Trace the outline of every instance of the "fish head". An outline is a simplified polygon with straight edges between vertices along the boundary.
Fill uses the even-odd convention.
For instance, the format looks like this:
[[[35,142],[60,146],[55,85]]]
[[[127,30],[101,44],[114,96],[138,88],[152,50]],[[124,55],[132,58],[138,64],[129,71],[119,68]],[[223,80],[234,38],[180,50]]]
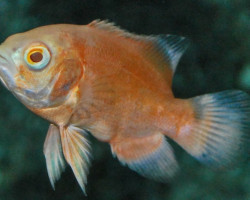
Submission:
[[[4,86],[9,90],[26,106],[32,108],[40,108],[53,107],[62,104],[68,98],[72,91],[83,77],[83,71],[84,69],[83,60],[79,54],[79,49],[75,48],[77,43],[72,36],[67,25],[53,25],[34,29],[30,31],[13,35],[6,39],[0,46],[0,79]]]

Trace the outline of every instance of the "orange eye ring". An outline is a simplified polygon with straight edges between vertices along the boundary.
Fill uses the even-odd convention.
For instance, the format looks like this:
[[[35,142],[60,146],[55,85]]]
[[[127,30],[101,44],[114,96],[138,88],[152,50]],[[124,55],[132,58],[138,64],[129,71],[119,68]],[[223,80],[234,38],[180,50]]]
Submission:
[[[24,58],[25,61],[28,66],[32,69],[39,70],[45,68],[48,64],[50,60],[50,53],[46,47],[40,45],[38,46],[33,46],[29,48],[25,51]]]
[[[42,61],[43,57],[43,50],[39,48],[40,49],[34,49],[36,48],[32,49],[28,54],[27,57],[27,61],[32,64],[34,64]]]

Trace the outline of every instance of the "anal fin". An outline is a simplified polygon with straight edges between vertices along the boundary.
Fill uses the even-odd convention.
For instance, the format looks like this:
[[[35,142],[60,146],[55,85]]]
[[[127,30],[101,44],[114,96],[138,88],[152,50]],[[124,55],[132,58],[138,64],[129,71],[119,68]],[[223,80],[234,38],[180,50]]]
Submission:
[[[133,137],[127,138],[116,138],[111,141],[111,147],[113,154],[117,156],[119,160],[122,164],[125,164],[131,169],[143,176],[158,181],[165,182],[172,178],[178,169],[178,165],[176,160],[172,149],[170,145],[162,134],[158,133],[152,135],[144,137],[137,138]]]

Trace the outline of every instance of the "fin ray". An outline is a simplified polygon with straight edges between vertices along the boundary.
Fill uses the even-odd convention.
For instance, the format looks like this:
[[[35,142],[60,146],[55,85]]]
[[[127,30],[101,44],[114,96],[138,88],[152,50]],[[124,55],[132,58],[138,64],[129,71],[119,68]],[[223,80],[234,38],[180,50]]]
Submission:
[[[185,133],[180,133],[176,140],[184,149],[201,162],[215,168],[223,168],[238,161],[242,156],[247,147],[246,145],[249,141],[250,119],[250,96],[243,92],[235,90],[229,90],[212,94],[208,94],[192,98],[190,100],[195,112],[195,118],[191,129]]]
[[[188,44],[187,40],[183,37],[178,36],[174,35],[150,35],[152,36],[138,35],[134,34],[122,29],[114,24],[109,22],[106,20],[103,21],[99,20],[95,20],[87,26],[97,28],[100,30],[107,31],[121,37],[128,38],[134,41],[138,42],[142,45],[142,49],[145,51],[147,56],[151,57],[152,61],[154,61],[157,67],[161,70],[163,66],[165,66],[167,62],[174,74],[178,63],[181,57],[187,48]]]
[[[55,189],[55,182],[60,178],[62,170],[63,172],[65,168],[65,161],[63,156],[61,143],[59,130],[55,125],[51,124],[48,131],[44,145],[44,154],[46,159],[46,163],[48,174],[50,180],[51,186],[52,184],[53,189]]]
[[[160,35],[162,36],[157,36],[156,39],[158,46],[163,55],[165,55],[166,59],[169,61],[172,71],[175,72],[177,65],[181,57],[185,51],[187,47],[187,40],[183,37],[178,36],[174,35]]]
[[[123,164],[125,164],[131,169],[143,176],[158,181],[165,182],[172,178],[178,169],[178,165],[176,160],[172,149],[170,145],[162,134],[156,134],[141,138],[135,138],[123,139],[119,141],[111,141],[111,148],[113,153],[119,160]]]
[[[72,169],[73,172],[83,192],[86,194],[85,187],[87,183],[87,175],[89,170],[90,160],[90,146],[85,136],[86,136],[86,132],[83,130],[73,126],[73,125],[68,126],[70,127],[65,128],[61,128],[60,134],[61,132],[62,142],[63,152],[66,160]]]

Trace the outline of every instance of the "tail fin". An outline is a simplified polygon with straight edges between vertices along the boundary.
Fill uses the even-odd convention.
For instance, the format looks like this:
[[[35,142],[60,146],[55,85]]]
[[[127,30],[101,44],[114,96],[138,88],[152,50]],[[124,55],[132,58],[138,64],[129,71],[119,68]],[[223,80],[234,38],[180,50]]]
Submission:
[[[244,152],[244,148],[249,145],[250,119],[250,96],[242,91],[232,90],[211,94],[209,94],[195,97],[190,99],[194,109],[195,117],[194,121],[189,131],[180,134],[176,140],[184,149],[202,163],[203,163],[212,167],[222,168],[236,162],[240,155],[246,154],[249,152]]]

